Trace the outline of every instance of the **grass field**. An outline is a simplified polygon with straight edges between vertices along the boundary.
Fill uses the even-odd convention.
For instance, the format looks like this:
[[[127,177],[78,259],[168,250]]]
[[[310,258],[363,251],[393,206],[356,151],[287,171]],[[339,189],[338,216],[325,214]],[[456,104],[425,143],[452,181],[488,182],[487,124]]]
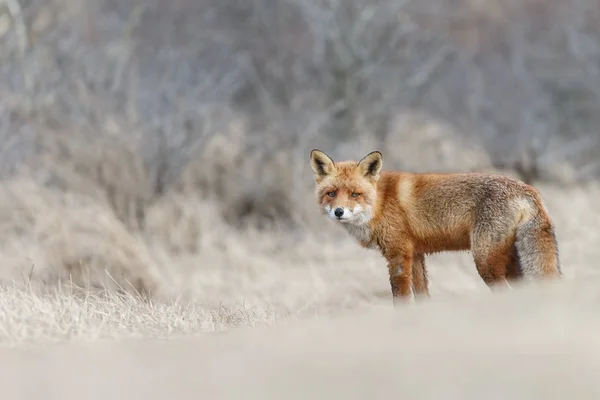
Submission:
[[[254,326],[310,317],[330,316],[379,307],[388,308],[391,300],[385,260],[376,252],[362,249],[315,210],[315,219],[302,235],[267,230],[233,229],[218,221],[201,220],[211,214],[208,205],[187,205],[185,219],[164,218],[169,224],[169,238],[181,242],[196,240],[194,252],[176,252],[155,235],[131,233],[99,206],[53,197],[45,191],[20,182],[11,187],[6,184],[1,215],[5,229],[2,245],[3,280],[0,331],[1,342],[8,345],[124,337],[162,337],[177,333],[195,333],[225,330],[242,326]],[[565,279],[596,279],[599,269],[596,263],[600,253],[598,246],[598,192],[595,187],[563,189],[545,187],[542,192],[557,226],[557,234]],[[488,291],[476,273],[469,252],[437,254],[428,258],[432,299],[446,299],[486,295]],[[135,294],[138,287],[151,292],[148,300]],[[77,285],[87,285],[92,291],[78,290]],[[170,226],[178,221],[182,226]]]
[[[49,347],[1,348],[0,385],[5,398],[85,399],[156,399],[160,398],[275,399],[337,398],[352,399],[376,398],[463,399],[499,398],[528,399],[597,398],[600,393],[596,380],[600,369],[600,343],[597,338],[600,321],[597,311],[600,300],[596,279],[567,280],[559,285],[523,288],[510,292],[456,299],[434,300],[398,310],[380,307],[336,317],[292,321],[271,327],[242,328],[223,333],[177,336],[167,340],[113,340],[90,343],[73,342]],[[203,328],[187,318],[209,321],[207,314],[190,312],[185,318],[181,309],[144,308],[132,303],[117,301],[111,306],[106,301],[90,306],[89,312],[97,317],[82,316],[78,336],[87,336],[94,333],[128,336],[138,328],[143,336],[163,336],[170,327],[175,332]],[[65,316],[44,326],[26,328],[30,338],[44,329],[55,332],[73,322],[82,306],[63,299],[38,299],[58,315],[59,303],[66,307]],[[108,320],[106,327],[93,329],[90,324]]]
[[[0,399],[303,398],[450,398],[598,398],[598,285],[600,281],[600,194],[599,177],[600,41],[598,1],[518,1],[272,0],[193,0],[141,2],[137,0],[0,0],[0,358]],[[491,171],[508,173],[539,186],[555,224],[564,278],[558,286],[517,288],[507,293],[490,293],[478,275],[468,252],[428,257],[431,300],[393,311],[386,262],[378,253],[362,249],[339,228],[321,216],[315,204],[308,152],[317,146],[336,159],[359,157],[377,148],[384,152],[384,168],[412,171]]]
[[[600,369],[600,342],[595,338],[600,322],[597,311],[599,274],[598,260],[598,192],[595,187],[563,189],[542,186],[542,193],[556,222],[565,281],[548,287],[518,287],[506,293],[490,293],[479,279],[468,253],[441,253],[429,258],[432,300],[393,311],[384,261],[377,253],[361,249],[327,221],[315,218],[315,233],[296,238],[268,231],[230,230],[223,224],[197,224],[199,252],[178,253],[154,236],[132,236],[91,205],[71,202],[67,213],[63,203],[30,192],[35,187],[21,183],[5,187],[21,205],[3,213],[4,227],[13,226],[12,234],[3,236],[5,284],[0,290],[1,390],[11,398],[114,398],[143,399],[173,396],[180,398],[354,398],[398,396],[417,398],[474,399],[502,394],[502,398],[596,398],[600,391],[594,382]],[[81,290],[65,279],[65,260],[86,250],[90,281],[99,289]],[[140,279],[153,291],[150,299],[139,295],[124,282]],[[11,248],[33,255],[26,260],[8,255]],[[37,214],[30,211],[33,206],[48,207]],[[194,221],[193,207],[189,205],[187,217]],[[107,259],[113,270],[101,270]],[[196,211],[206,216],[206,203]]]
[[[338,227],[321,217],[308,196],[306,208],[314,207],[313,217],[300,234],[277,230],[233,229],[211,212],[209,203],[197,203],[191,198],[156,207],[144,232],[133,233],[100,205],[83,201],[75,196],[54,193],[28,182],[17,181],[2,186],[2,253],[2,320],[3,342],[15,343],[103,336],[128,335],[123,326],[133,324],[140,334],[146,325],[151,335],[161,336],[159,326],[169,321],[164,330],[178,332],[210,331],[288,319],[304,315],[331,315],[348,310],[390,305],[390,293],[385,261],[377,252],[362,249]],[[556,225],[563,271],[567,280],[598,275],[598,235],[600,191],[594,186],[562,189],[548,186],[540,188]],[[487,289],[477,274],[469,252],[436,254],[428,258],[432,298],[447,298],[486,294]],[[188,243],[194,250],[185,251],[174,249],[172,243]],[[19,327],[19,319],[36,322],[31,330]],[[148,301],[137,295],[137,289],[151,293]],[[22,312],[14,313],[15,304],[23,304]],[[76,286],[87,286],[91,291],[78,290]],[[174,206],[181,215],[173,217]]]

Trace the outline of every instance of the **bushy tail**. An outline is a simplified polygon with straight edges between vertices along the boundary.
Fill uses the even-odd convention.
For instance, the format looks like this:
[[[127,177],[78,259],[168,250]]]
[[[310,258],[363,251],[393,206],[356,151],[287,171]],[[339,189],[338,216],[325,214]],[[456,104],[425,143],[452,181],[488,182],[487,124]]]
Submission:
[[[558,249],[556,238],[553,226],[549,222],[532,219],[525,221],[517,228],[515,244],[522,274],[525,279],[560,277],[562,274],[559,262]]]

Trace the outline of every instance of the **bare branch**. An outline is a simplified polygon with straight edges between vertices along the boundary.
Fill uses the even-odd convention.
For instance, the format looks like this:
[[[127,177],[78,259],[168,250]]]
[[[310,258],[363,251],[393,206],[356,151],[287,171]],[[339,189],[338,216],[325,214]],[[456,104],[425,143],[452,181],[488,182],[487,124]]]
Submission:
[[[20,46],[21,55],[25,54],[25,52],[29,49],[30,43],[30,39],[28,34],[28,30],[23,16],[22,9],[18,0],[2,0],[6,5],[15,25],[15,27]]]

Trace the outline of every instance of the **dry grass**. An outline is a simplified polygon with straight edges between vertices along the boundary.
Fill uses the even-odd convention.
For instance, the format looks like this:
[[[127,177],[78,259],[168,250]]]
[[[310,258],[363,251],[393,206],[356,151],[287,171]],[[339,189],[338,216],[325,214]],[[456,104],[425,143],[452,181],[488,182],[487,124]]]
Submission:
[[[236,229],[222,221],[209,202],[197,201],[189,197],[172,197],[150,210],[145,231],[129,232],[121,222],[100,206],[21,181],[3,185],[2,226],[6,229],[1,241],[4,285],[1,292],[0,342],[7,345],[128,337],[163,337],[178,333],[196,333],[273,323],[307,317],[339,315],[354,311],[390,306],[390,294],[385,261],[375,252],[362,249],[327,220],[316,214],[304,232],[258,230],[250,228]],[[565,189],[542,187],[542,193],[556,222],[565,279],[597,279],[599,268],[594,262],[600,255],[597,245],[600,190],[594,186]],[[476,272],[468,253],[445,253],[430,257],[429,264],[432,298],[445,299],[485,295],[487,290]],[[140,296],[130,284],[130,280],[143,282],[151,297]],[[189,243],[185,248],[173,247],[173,243]],[[72,286],[84,286],[91,290],[74,290]],[[74,260],[85,260],[69,269]]]
[[[485,398],[501,389],[517,398],[590,394],[598,389],[586,384],[597,356],[594,338],[600,253],[600,186],[572,184],[598,176],[598,55],[600,51],[596,0],[583,0],[575,8],[559,2],[507,2],[498,8],[490,2],[302,1],[159,1],[146,4],[131,0],[22,0],[22,13],[0,6],[0,267],[0,351],[6,369],[0,371],[2,398],[101,398],[210,397],[239,398],[383,397],[398,389],[422,398]],[[376,252],[363,250],[339,229],[320,216],[314,203],[308,153],[316,146],[337,158],[359,157],[376,148],[384,150],[384,167],[417,171],[499,170],[538,182],[556,225],[565,282],[554,288],[529,288],[492,296],[477,275],[469,254],[440,254],[428,258],[432,300],[392,314],[386,263]],[[522,358],[528,351],[558,358],[554,365],[543,358]],[[578,373],[581,385],[576,388],[566,380]]]
[[[215,331],[241,326],[252,326],[258,323],[263,324],[275,320],[275,316],[267,310],[257,311],[243,304],[217,307],[204,307],[192,303],[176,302],[166,303],[129,294],[119,294],[109,290],[93,293],[74,288],[70,290],[53,288],[44,292],[18,287],[3,287],[0,291],[2,302],[0,313],[2,321],[0,328],[0,340],[3,345],[44,344],[74,340],[79,341],[94,341],[102,339],[147,338],[165,338],[175,335]]]
[[[290,323],[268,328],[242,329],[227,333],[164,340],[124,341],[89,344],[79,343],[32,349],[1,349],[0,386],[7,398],[33,399],[42,396],[46,399],[151,399],[155,398],[268,399],[344,398],[349,399],[400,397],[427,399],[471,399],[494,398],[529,399],[596,399],[600,393],[597,383],[600,354],[600,343],[597,338],[600,321],[597,310],[600,299],[597,278],[567,280],[558,285],[522,288],[508,293],[490,294],[461,299],[428,302],[392,312],[390,308],[356,313],[343,317]]]

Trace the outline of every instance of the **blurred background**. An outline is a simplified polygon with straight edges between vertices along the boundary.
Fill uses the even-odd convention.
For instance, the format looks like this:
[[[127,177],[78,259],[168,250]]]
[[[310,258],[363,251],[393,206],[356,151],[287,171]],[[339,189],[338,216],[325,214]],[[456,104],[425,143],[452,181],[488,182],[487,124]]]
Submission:
[[[311,307],[324,310],[390,300],[384,259],[361,248],[320,216],[314,198],[309,151],[318,147],[336,159],[357,159],[376,148],[384,153],[384,168],[412,171],[493,171],[514,176],[540,188],[555,221],[566,276],[595,273],[598,256],[600,193],[595,183],[600,173],[600,0],[429,0],[0,0],[0,279],[46,287],[69,281],[81,286],[143,291],[161,298],[188,297],[207,302],[249,301],[267,311],[299,312]],[[432,294],[484,290],[468,254],[435,256],[430,264]]]

